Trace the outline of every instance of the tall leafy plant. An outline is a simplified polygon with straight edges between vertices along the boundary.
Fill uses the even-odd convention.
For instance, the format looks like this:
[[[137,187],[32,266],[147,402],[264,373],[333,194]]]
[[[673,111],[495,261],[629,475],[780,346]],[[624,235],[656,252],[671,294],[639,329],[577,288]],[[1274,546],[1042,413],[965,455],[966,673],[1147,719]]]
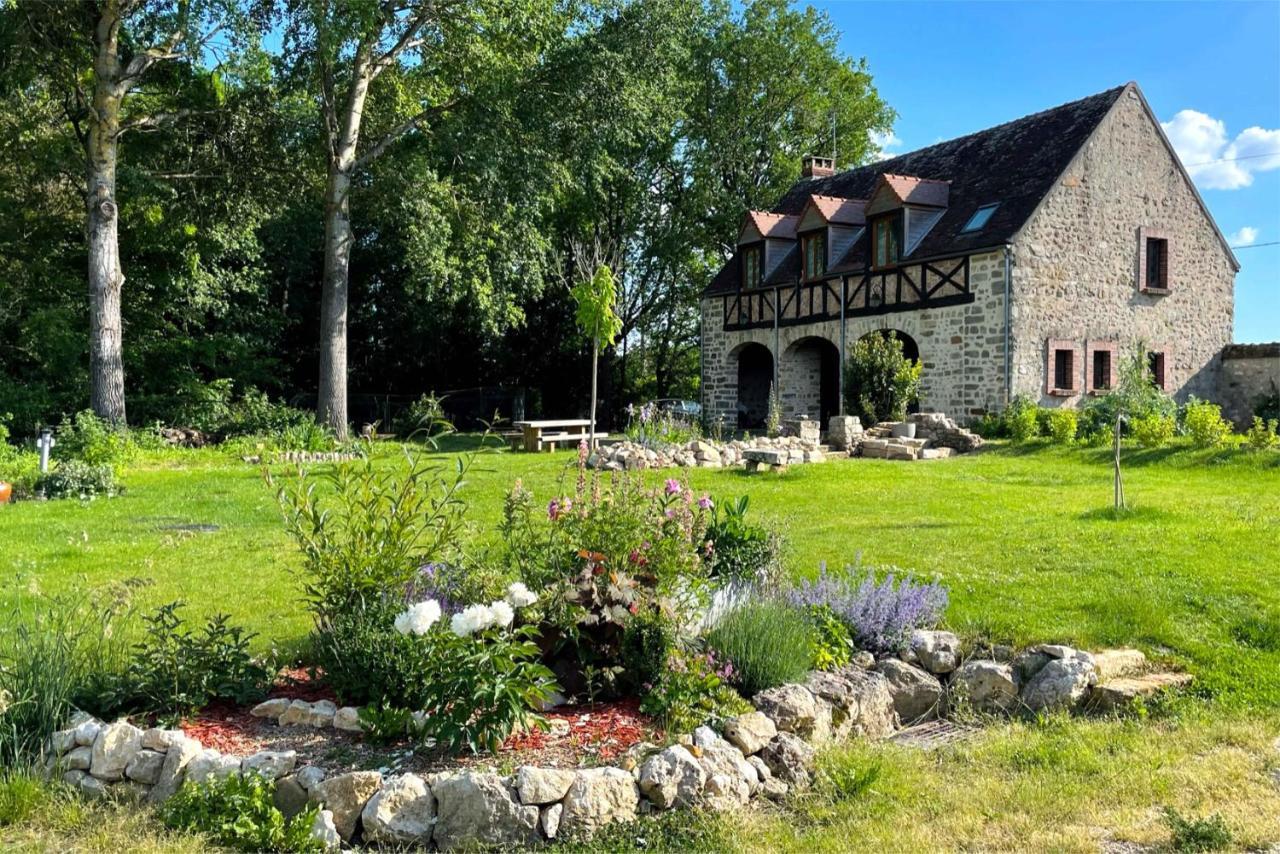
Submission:
[[[847,407],[865,423],[872,424],[886,420],[904,420],[909,406],[918,400],[922,363],[909,360],[904,354],[902,342],[888,332],[874,332],[857,341],[850,350],[845,367],[845,390]]]
[[[572,289],[572,295],[577,306],[575,318],[579,329],[588,339],[592,347],[590,425],[590,446],[595,447],[597,402],[598,396],[598,367],[600,350],[615,343],[622,328],[622,322],[615,310],[617,297],[614,279],[608,265],[600,264],[590,278],[584,280]]]

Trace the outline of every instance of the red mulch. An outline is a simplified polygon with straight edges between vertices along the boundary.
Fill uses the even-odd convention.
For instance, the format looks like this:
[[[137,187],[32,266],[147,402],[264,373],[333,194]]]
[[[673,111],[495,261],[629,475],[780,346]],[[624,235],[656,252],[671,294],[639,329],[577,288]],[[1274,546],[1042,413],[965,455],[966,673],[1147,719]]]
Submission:
[[[661,738],[661,733],[655,729],[653,720],[639,711],[637,699],[629,698],[615,702],[575,707],[566,707],[546,714],[548,723],[560,730],[567,723],[568,733],[562,735],[536,729],[526,733],[511,736],[503,745],[503,751],[539,751],[554,747],[569,748],[577,755],[589,754],[603,761],[610,761],[632,746],[649,738]],[[565,722],[557,728],[556,721]]]
[[[258,721],[249,714],[247,709],[235,707],[229,703],[218,701],[203,709],[194,718],[182,720],[180,727],[187,735],[200,741],[205,748],[213,748],[223,753],[250,754],[263,749],[262,743],[254,734]]]
[[[271,696],[285,696],[310,702],[321,700],[329,700],[337,703],[337,694],[323,682],[323,673],[313,677],[312,671],[302,668],[287,668],[281,670],[271,691]]]

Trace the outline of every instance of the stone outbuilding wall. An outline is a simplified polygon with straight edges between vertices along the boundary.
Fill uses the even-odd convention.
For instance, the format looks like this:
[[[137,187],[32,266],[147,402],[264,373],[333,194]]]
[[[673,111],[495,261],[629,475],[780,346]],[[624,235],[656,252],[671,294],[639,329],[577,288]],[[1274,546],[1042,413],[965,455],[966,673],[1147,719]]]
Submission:
[[[1045,405],[1078,405],[1088,398],[1084,385],[1087,354],[1091,344],[1113,345],[1120,359],[1142,340],[1150,351],[1165,352],[1166,389],[1182,400],[1193,394],[1210,400],[1217,396],[1222,349],[1232,340],[1234,266],[1220,236],[1137,93],[1131,90],[1121,97],[1013,243],[1013,392],[1032,396]],[[1168,238],[1168,293],[1147,293],[1142,290],[1142,240],[1149,234]],[[1048,394],[1049,340],[1057,347],[1074,347],[1075,395]]]
[[[1233,344],[1223,349],[1221,356],[1221,376],[1217,393],[1209,397],[1222,405],[1224,416],[1236,423],[1237,427],[1246,428],[1251,425],[1255,402],[1259,397],[1275,393],[1280,387],[1280,342],[1262,344]]]

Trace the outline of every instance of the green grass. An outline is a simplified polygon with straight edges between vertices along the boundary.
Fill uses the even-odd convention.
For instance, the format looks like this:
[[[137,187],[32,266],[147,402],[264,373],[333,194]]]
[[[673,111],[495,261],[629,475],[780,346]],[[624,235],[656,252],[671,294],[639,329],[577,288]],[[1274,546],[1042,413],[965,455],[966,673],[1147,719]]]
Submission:
[[[706,470],[691,471],[693,487],[723,499],[749,492],[753,517],[773,519],[788,537],[787,566],[798,576],[857,560],[941,577],[952,593],[946,623],[967,638],[1019,644],[1054,640],[1089,647],[1129,644],[1196,674],[1194,696],[1156,707],[1147,718],[1001,725],[964,746],[930,754],[877,745],[858,745],[830,756],[832,771],[812,794],[780,810],[755,811],[740,822],[700,817],[674,831],[659,823],[616,831],[613,844],[647,850],[846,850],[848,846],[894,850],[1096,850],[1105,838],[1169,846],[1165,806],[1193,818],[1220,812],[1238,845],[1263,847],[1280,839],[1280,789],[1271,780],[1280,755],[1280,482],[1280,454],[1176,447],[1125,453],[1128,512],[1112,513],[1108,452],[1031,443],[924,465],[858,459],[792,469],[782,476]],[[222,610],[260,634],[256,644],[299,651],[310,625],[293,572],[300,564],[260,470],[212,451],[149,455],[124,472],[128,493],[111,501],[24,503],[0,508],[0,570],[8,575],[0,608],[37,591],[87,590],[132,579],[142,605],[184,598],[192,616]],[[493,531],[503,496],[517,476],[544,501],[559,493],[573,453],[546,455],[488,455],[466,486],[476,535]],[[61,802],[0,833],[0,846],[112,848],[111,827],[134,827],[126,817],[86,822]],[[159,835],[146,841],[153,849],[199,847],[195,841]],[[187,533],[166,528],[186,524],[216,524],[212,533]],[[381,465],[400,465],[397,448],[379,450]],[[459,438],[449,452],[475,441]]]

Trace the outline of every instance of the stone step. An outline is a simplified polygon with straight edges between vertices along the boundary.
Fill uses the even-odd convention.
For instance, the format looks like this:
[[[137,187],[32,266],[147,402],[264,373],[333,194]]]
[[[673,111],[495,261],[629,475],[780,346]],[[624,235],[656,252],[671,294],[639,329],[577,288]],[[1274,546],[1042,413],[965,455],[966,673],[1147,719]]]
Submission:
[[[1145,655],[1139,650],[1127,648],[1106,649],[1092,653],[1096,672],[1098,680],[1104,682],[1116,678],[1137,676],[1147,669],[1147,661]]]
[[[1127,707],[1139,698],[1146,699],[1173,688],[1182,687],[1190,683],[1194,679],[1190,674],[1167,672],[1161,672],[1138,676],[1114,678],[1096,685],[1091,694],[1091,706],[1102,711],[1109,711]]]

